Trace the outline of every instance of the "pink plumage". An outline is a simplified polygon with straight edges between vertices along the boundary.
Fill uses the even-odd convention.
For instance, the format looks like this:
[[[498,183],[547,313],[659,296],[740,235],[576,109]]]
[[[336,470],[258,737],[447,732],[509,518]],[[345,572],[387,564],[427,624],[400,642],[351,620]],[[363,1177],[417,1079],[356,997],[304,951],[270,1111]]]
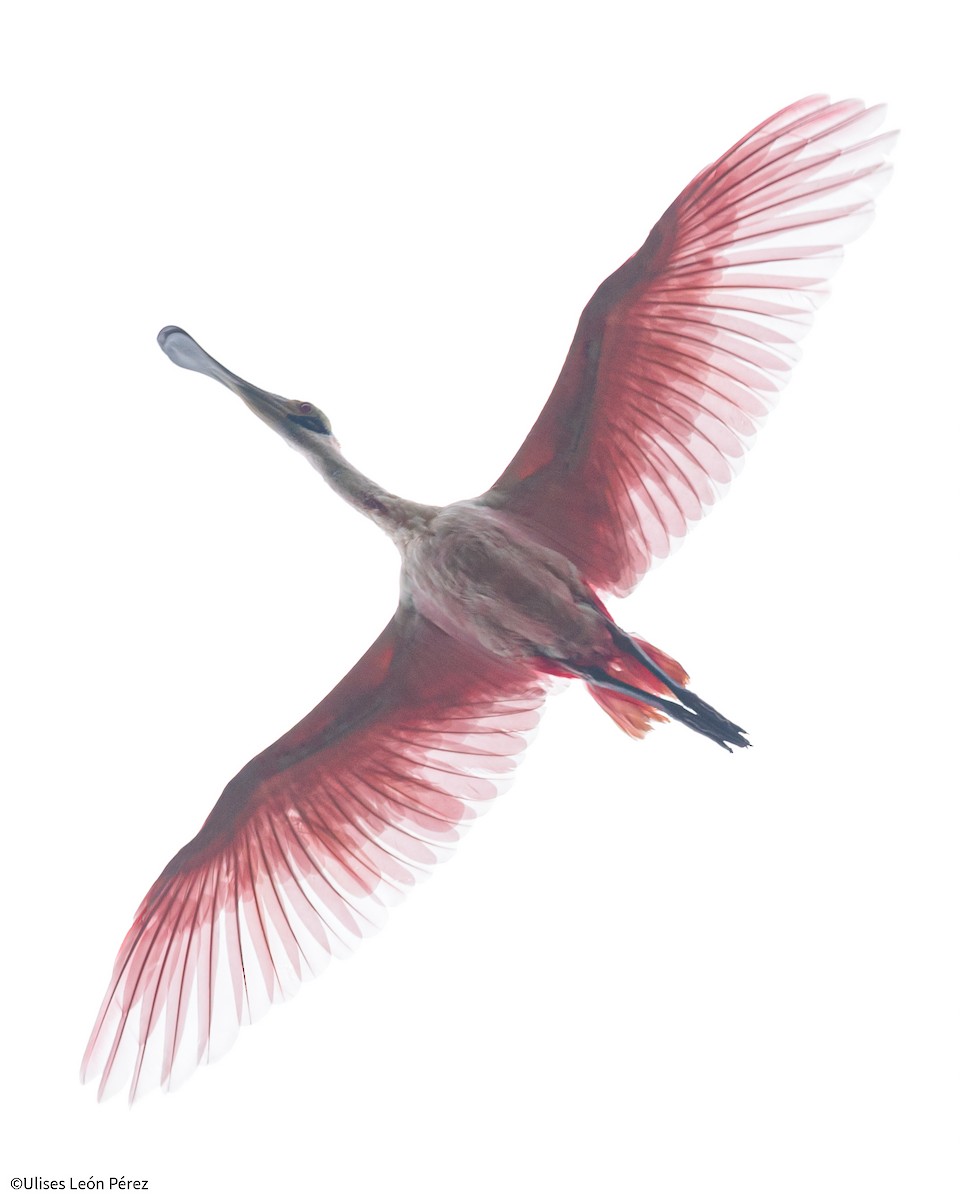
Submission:
[[[844,245],[867,226],[894,135],[876,135],[884,110],[811,96],[771,117],[695,178],[661,218],[640,250],[602,284],[586,307],[554,391],[517,454],[488,493],[442,509],[406,501],[384,491],[346,462],[320,410],[255,388],[220,365],[175,326],[161,331],[160,344],[176,364],[210,375],[240,395],[256,414],[308,457],[336,491],[390,533],[405,561],[400,603],[394,618],[354,668],[308,716],[249,763],[229,785],[197,835],[172,859],[146,897],[125,940],[83,1061],[82,1078],[100,1077],[101,1098],[128,1084],[131,1101],[152,1085],[171,1086],[230,1046],[240,1024],[251,1021],[383,921],[385,908],[451,850],[463,829],[503,789],[533,730],[553,676],[581,677],[607,712],[632,736],[644,736],[654,718],[674,718],[726,747],[748,745],[741,729],[686,689],[686,674],[671,657],[618,629],[600,596],[625,593],[716,500],[787,377]]]
[[[256,1019],[270,1003],[287,997],[334,956],[344,956],[361,936],[382,926],[386,907],[449,853],[461,830],[502,790],[536,725],[546,688],[533,670],[480,655],[449,638],[409,609],[401,609],[357,665],[307,717],[245,767],[228,786],[197,836],[172,859],[144,900],[123,945],[83,1063],[84,1076],[102,1073],[100,1096],[107,1096],[129,1079],[131,1100],[150,1086],[174,1084],[203,1060],[216,1058],[233,1041],[239,1025]]]
[[[771,117],[695,178],[659,220],[641,249],[600,286],[586,307],[554,391],[516,456],[491,491],[496,500],[526,519],[578,564],[593,587],[622,596],[706,512],[732,475],[799,356],[798,343],[806,332],[847,243],[871,221],[874,198],[889,176],[885,159],[895,135],[870,136],[883,120],[884,108],[810,97]]]

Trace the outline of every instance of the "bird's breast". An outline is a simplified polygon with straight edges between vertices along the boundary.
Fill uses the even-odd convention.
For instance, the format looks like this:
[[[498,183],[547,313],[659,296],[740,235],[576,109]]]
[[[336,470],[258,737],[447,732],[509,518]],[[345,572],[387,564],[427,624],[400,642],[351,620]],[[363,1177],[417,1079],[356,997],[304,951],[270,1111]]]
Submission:
[[[470,501],[444,509],[425,532],[412,539],[404,553],[403,586],[406,594],[423,616],[455,638],[507,658],[538,657],[565,658],[601,643],[607,631],[575,566],[563,556],[543,545],[506,515]]]

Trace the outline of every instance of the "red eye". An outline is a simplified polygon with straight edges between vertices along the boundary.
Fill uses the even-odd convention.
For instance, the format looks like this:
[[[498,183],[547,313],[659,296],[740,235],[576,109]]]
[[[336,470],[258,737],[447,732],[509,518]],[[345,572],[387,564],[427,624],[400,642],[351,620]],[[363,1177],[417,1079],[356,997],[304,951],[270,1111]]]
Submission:
[[[299,402],[298,407],[301,414],[310,414],[313,410],[313,406],[308,402]]]

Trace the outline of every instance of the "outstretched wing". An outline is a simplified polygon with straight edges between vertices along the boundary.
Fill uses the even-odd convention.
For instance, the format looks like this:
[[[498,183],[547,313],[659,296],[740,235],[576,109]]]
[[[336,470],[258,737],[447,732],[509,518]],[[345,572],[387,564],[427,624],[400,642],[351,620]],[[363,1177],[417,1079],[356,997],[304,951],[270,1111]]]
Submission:
[[[501,790],[538,720],[545,685],[527,667],[474,653],[402,605],[379,638],[336,688],[291,731],[249,763],[227,787],[197,836],[172,859],[143,901],[116,960],[113,976],[83,1060],[82,1079],[101,1075],[100,1098],[113,1093],[129,1078],[131,1101],[151,1086],[171,1086],[228,1048],[242,1023],[249,1023],[325,965],[330,956],[346,954],[360,937],[381,925],[387,905],[449,853],[461,830]]]
[[[846,244],[870,223],[874,198],[889,174],[884,161],[895,134],[870,137],[883,119],[883,108],[865,109],[859,100],[830,104],[825,97],[810,97],[771,117],[695,178],[659,221],[640,250],[601,285],[583,312],[571,349],[549,400],[514,459],[483,500],[519,516],[577,564],[594,587],[622,596],[716,500],[799,356],[798,348]]]

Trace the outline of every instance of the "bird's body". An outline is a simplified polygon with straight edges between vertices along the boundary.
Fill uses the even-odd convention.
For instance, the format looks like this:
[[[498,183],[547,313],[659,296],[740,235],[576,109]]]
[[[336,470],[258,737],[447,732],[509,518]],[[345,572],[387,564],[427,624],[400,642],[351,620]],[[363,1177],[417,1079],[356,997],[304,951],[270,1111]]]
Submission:
[[[640,737],[666,712],[719,742],[746,745],[741,731],[684,688],[688,676],[672,658],[620,630],[572,561],[549,547],[507,515],[475,500],[443,507],[404,543],[400,598],[438,629],[470,648],[548,676],[576,676],[593,681],[592,693],[627,732]],[[671,693],[689,703],[687,708],[663,697]]]
[[[654,720],[674,719],[727,748],[749,745],[742,730],[686,688],[686,674],[672,658],[618,627],[602,597],[625,594],[717,498],[786,376],[842,246],[864,228],[883,180],[891,135],[872,136],[883,111],[812,96],[774,115],[698,176],[664,214],[640,251],[604,282],[586,307],[554,391],[527,438],[495,485],[480,496],[439,508],[399,498],[366,477],[346,460],[323,412],[251,386],[211,358],[182,329],[167,327],[158,340],[174,363],[218,379],[306,457],[339,495],[390,534],[402,557],[400,600],[394,617],[352,671],[299,723],[233,778],[196,837],[170,861],[145,899],[123,945],[84,1060],[83,1075],[101,1074],[101,1096],[130,1079],[131,1100],[152,1083],[169,1086],[224,1049],[238,1028],[381,922],[383,907],[444,856],[462,828],[500,791],[525,745],[554,677],[581,678],[599,704],[627,733],[643,737]]]
[[[404,547],[401,591],[421,614],[446,633],[488,653],[513,660],[597,663],[612,650],[609,631],[575,565],[561,554],[548,548],[506,515],[477,502],[468,501],[442,508]]]

